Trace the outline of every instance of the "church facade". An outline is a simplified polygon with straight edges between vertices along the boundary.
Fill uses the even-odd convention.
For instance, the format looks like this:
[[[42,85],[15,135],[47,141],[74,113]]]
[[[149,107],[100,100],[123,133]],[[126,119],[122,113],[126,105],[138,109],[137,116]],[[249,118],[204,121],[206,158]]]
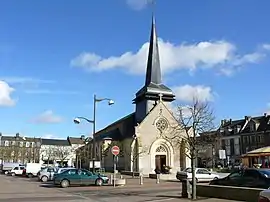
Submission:
[[[102,129],[94,135],[96,148],[95,152],[96,154],[95,159],[101,161],[101,167],[108,171],[113,170],[113,166],[115,161],[117,162],[117,169],[124,171],[139,172],[145,174],[153,173],[156,168],[161,169],[164,165],[170,167],[173,174],[182,168],[190,167],[190,159],[185,155],[186,149],[178,142],[174,142],[172,137],[175,133],[178,123],[169,108],[170,103],[175,100],[175,96],[170,88],[166,86],[162,83],[158,41],[156,31],[155,19],[152,16],[152,23],[146,72],[145,85],[137,92],[133,102],[136,111]],[[120,154],[115,158],[111,153],[111,147],[115,145],[119,146],[120,150]],[[180,133],[178,136],[185,135]]]

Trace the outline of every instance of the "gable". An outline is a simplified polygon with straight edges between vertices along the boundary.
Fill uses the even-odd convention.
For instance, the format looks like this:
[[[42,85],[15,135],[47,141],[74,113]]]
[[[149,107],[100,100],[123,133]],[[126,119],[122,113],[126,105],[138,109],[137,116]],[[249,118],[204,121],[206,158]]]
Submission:
[[[160,102],[153,108],[139,125],[140,130],[141,130],[146,127],[151,127],[151,126],[156,129],[156,122],[161,118],[166,120],[169,126],[173,126],[174,127],[178,125],[178,123],[172,113],[163,102]]]

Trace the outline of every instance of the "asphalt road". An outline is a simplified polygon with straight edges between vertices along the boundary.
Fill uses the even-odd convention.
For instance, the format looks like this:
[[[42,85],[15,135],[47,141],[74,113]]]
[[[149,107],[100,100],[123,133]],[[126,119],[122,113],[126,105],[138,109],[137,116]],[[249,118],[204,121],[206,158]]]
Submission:
[[[16,177],[0,175],[0,202],[76,202],[141,202],[162,202],[169,201],[167,202],[187,201],[183,199],[180,199],[181,189],[181,183],[177,181],[175,182],[160,182],[160,184],[156,184],[155,180],[146,178],[143,185],[139,185],[139,179],[127,179],[127,186],[123,187],[116,187],[108,186],[98,187],[94,186],[86,187],[71,187],[64,189],[55,187],[50,183],[40,183],[34,177],[33,179]],[[202,202],[225,202],[224,200],[212,199],[205,200],[199,200]]]

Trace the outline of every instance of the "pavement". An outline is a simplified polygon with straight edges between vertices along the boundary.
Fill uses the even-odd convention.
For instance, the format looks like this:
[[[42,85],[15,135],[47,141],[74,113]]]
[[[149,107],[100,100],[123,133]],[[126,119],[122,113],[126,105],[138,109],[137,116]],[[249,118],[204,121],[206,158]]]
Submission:
[[[161,181],[158,185],[154,179],[144,178],[144,185],[139,185],[139,179],[137,178],[126,177],[127,185],[123,187],[101,186],[103,187],[89,186],[62,188],[55,187],[50,183],[39,183],[36,178],[29,179],[29,178],[16,177],[0,175],[0,202],[76,202],[127,202],[163,202],[189,201],[180,197],[181,191],[181,183],[177,181],[171,182],[165,182]],[[214,199],[198,199],[202,202],[237,202],[233,201]]]

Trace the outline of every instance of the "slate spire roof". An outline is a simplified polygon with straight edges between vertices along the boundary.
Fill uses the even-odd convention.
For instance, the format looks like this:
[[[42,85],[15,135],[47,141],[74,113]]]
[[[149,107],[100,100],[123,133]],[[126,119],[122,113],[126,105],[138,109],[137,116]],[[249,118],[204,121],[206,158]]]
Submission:
[[[158,40],[156,32],[156,28],[155,19],[154,15],[152,15],[152,23],[149,48],[147,66],[146,76],[145,85],[147,86],[151,84],[152,83],[157,84],[161,84],[162,82],[161,75],[161,71],[159,53]]]
[[[149,43],[148,57],[147,64],[145,83],[145,84],[136,94],[136,98],[133,100],[135,104],[136,103],[144,99],[154,100],[158,100],[159,98],[159,94],[163,95],[162,99],[166,101],[173,101],[175,96],[173,94],[172,90],[163,84],[162,81],[161,66],[159,52],[158,40],[156,28],[156,23],[154,14],[152,14],[151,31]]]

